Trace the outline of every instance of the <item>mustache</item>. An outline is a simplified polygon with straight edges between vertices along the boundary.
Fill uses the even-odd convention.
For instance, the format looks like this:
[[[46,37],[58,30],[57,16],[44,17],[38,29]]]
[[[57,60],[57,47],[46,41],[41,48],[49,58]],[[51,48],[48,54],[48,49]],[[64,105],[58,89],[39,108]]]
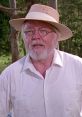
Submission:
[[[31,43],[32,46],[36,45],[40,45],[44,46],[46,44],[42,41],[38,40],[33,40]]]

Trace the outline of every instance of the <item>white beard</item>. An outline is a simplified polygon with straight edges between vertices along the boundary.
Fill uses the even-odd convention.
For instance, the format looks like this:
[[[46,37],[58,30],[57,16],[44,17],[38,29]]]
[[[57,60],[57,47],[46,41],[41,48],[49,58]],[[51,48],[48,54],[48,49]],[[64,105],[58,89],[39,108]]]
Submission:
[[[46,50],[42,50],[44,51],[40,53],[41,52],[36,52],[32,50],[29,50],[28,52],[31,58],[35,60],[44,60],[48,58],[48,56],[52,55],[54,53],[54,49],[49,49],[51,50],[48,49],[44,49]]]

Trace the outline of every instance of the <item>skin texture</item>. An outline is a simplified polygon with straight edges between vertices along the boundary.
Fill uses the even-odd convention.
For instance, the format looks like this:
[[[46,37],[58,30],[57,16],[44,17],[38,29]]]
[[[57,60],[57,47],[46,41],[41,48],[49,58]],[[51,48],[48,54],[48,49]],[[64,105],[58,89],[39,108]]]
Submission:
[[[22,29],[22,34],[26,50],[26,52],[27,50],[29,54],[32,62],[36,69],[37,70],[44,76],[42,77],[45,77],[45,73],[46,71],[51,65],[53,59],[54,53],[54,48],[56,48],[58,41],[58,35],[57,31],[54,31],[52,26],[49,24],[44,22],[38,21],[27,21],[23,24]],[[29,33],[31,29],[33,31],[32,35],[30,32],[28,35],[28,31]],[[46,30],[47,32],[46,34],[43,32],[41,31]],[[44,29],[42,30],[40,31],[40,29]],[[42,36],[41,34],[42,32]]]

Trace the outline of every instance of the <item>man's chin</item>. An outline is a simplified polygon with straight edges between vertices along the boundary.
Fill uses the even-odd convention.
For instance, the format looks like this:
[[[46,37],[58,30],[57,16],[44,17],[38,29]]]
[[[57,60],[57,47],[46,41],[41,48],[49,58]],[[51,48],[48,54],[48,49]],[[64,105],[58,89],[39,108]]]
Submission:
[[[36,54],[33,50],[32,52],[29,52],[30,57],[35,60],[44,60],[48,58],[48,56],[47,52],[36,52]]]
[[[36,53],[34,54],[38,55],[44,52],[44,48],[37,47],[33,49],[32,52],[32,53]]]

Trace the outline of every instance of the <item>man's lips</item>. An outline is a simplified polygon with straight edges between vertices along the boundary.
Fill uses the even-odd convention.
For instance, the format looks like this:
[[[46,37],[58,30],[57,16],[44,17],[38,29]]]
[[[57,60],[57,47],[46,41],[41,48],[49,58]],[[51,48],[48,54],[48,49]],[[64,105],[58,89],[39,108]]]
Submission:
[[[31,43],[31,47],[35,49],[40,49],[45,47],[45,43],[43,41],[37,40],[33,40]]]
[[[42,44],[34,44],[31,46],[35,47],[40,46],[41,47],[45,46]]]
[[[31,45],[33,46],[31,47],[44,47],[46,45],[42,42],[37,41],[33,41]]]

